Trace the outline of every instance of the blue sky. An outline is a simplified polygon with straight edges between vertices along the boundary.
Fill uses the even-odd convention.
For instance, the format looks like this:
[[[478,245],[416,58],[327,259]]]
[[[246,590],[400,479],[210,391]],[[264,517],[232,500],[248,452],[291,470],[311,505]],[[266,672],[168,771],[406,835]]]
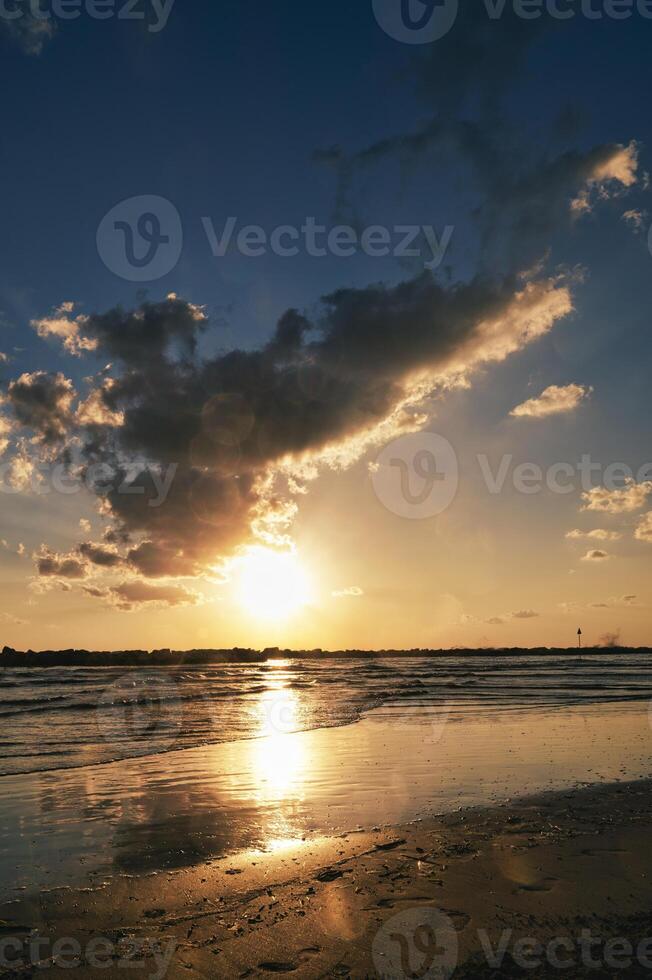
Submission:
[[[423,272],[423,258],[340,257],[212,255],[201,220],[210,217],[218,233],[229,215],[271,231],[280,224],[300,227],[309,215],[325,226],[353,222],[358,226],[415,224],[454,229],[445,260],[435,274],[444,285],[472,281],[475,275],[509,276],[540,260],[549,276],[572,271],[574,312],[540,341],[482,373],[469,392],[454,395],[436,411],[457,444],[499,447],[546,464],[584,452],[637,467],[649,457],[649,288],[652,259],[647,245],[649,200],[645,171],[649,169],[652,19],[588,20],[517,22],[510,15],[489,24],[481,6],[464,6],[451,33],[430,45],[403,45],[380,29],[369,0],[321,4],[225,1],[193,6],[176,0],[165,28],[152,33],[145,22],[88,17],[59,23],[39,53],[32,53],[0,22],[3,86],[0,264],[0,348],[10,359],[0,366],[6,384],[25,372],[63,372],[78,388],[107,362],[103,350],[77,360],[29,326],[66,301],[84,316],[164,299],[170,292],[205,309],[214,327],[198,341],[203,357],[231,348],[257,349],[269,340],[281,315],[292,307],[319,321],[319,298],[339,289],[398,284]],[[519,174],[535,183],[547,165],[569,153],[586,154],[604,144],[630,145],[635,140],[639,169],[634,187],[612,189],[577,219],[526,233],[510,216]],[[155,282],[129,283],[106,267],[97,251],[96,234],[103,217],[123,199],[154,194],[172,202],[183,224],[183,251],[173,270]],[[6,502],[4,534],[14,548],[19,537],[31,555],[57,514],[49,546],[62,554],[80,516],[93,512],[93,500],[30,502],[12,497]],[[507,189],[506,199],[495,195],[482,225],[477,209],[486,205],[489,179],[443,139],[418,152],[378,152],[378,144],[424,131],[433,120],[471,124],[491,142],[495,168],[490,187]],[[592,387],[591,405],[570,416],[529,426],[509,420],[510,409],[554,384]],[[348,523],[361,519],[347,489],[355,471],[314,483],[303,510],[309,515],[335,478]],[[332,560],[335,587],[357,583],[353,536]],[[11,555],[2,575],[21,596],[33,568]],[[333,634],[344,645],[349,634],[363,642],[369,610]],[[554,501],[547,501],[532,520],[545,537]],[[386,533],[396,547],[413,530],[387,525]],[[144,617],[141,642],[160,639]],[[441,628],[448,642],[466,642],[449,624]],[[624,211],[637,212],[639,225],[623,220]],[[228,635],[236,637],[243,624],[235,618]],[[30,604],[54,602],[25,593]],[[98,605],[97,615],[120,615]],[[376,146],[363,161],[355,155]],[[481,623],[485,612],[467,612]]]

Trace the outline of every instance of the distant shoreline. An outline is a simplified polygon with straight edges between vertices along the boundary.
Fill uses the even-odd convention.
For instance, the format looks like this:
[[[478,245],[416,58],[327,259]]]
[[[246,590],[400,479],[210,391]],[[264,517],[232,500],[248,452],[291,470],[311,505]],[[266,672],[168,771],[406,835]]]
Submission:
[[[167,649],[143,650],[98,651],[68,649],[56,651],[21,651],[5,646],[0,655],[0,669],[16,667],[103,666],[188,666],[220,663],[243,664],[263,663],[271,658],[298,659],[360,659],[371,660],[383,658],[416,657],[430,658],[449,657],[497,657],[510,658],[528,656],[578,658],[599,655],[615,657],[634,654],[651,654],[651,647],[617,647],[555,648],[539,647],[487,648],[384,650],[297,650],[270,648],[260,651],[242,648],[222,649],[196,649],[178,651]]]

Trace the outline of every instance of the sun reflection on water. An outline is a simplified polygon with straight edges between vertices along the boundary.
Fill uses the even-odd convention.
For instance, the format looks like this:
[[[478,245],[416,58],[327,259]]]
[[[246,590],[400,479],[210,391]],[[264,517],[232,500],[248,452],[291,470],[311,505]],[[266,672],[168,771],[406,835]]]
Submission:
[[[300,727],[299,722],[301,707],[297,694],[285,687],[282,681],[273,683],[273,687],[263,692],[256,707],[256,722],[257,726],[256,735],[260,737],[286,735],[296,731]]]
[[[300,734],[271,735],[252,742],[253,761],[258,788],[259,799],[270,799],[282,800],[292,796],[301,798],[308,760],[306,756],[304,740]]]
[[[269,688],[261,693],[256,709],[257,737],[251,741],[252,762],[258,797],[261,801],[281,801],[292,797],[301,799],[308,762],[305,740],[298,731],[301,706],[296,693],[286,687],[283,678],[274,679]]]

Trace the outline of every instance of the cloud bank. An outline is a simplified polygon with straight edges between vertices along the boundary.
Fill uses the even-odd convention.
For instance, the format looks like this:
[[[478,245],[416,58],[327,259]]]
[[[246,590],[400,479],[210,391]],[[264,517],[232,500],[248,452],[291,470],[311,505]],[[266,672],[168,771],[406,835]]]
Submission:
[[[341,468],[356,462],[370,447],[422,426],[432,414],[431,398],[457,386],[469,386],[477,372],[504,361],[543,337],[573,310],[573,277],[542,273],[542,262],[500,276],[480,274],[466,280],[445,284],[428,272],[397,284],[339,289],[325,296],[313,316],[292,308],[283,313],[263,347],[201,357],[200,340],[211,328],[204,308],[172,294],[162,301],[79,316],[69,301],[32,324],[38,335],[74,358],[87,357],[107,366],[88,378],[82,393],[64,373],[26,372],[7,386],[6,406],[13,414],[9,433],[16,481],[30,471],[36,457],[62,461],[92,489],[105,527],[102,541],[87,541],[61,556],[45,545],[34,558],[38,575],[58,581],[119,574],[129,578],[96,588],[97,597],[130,609],[151,601],[142,592],[124,591],[124,583],[222,576],[225,562],[250,540],[283,546],[303,492],[323,467]],[[611,144],[582,154],[566,154],[507,185],[485,175],[488,208],[507,207],[523,242],[555,220],[571,224],[571,199],[613,183],[628,187],[636,162],[631,148]],[[589,391],[578,386],[546,390],[538,401],[544,412],[580,401]],[[187,598],[159,591],[157,601],[177,604]],[[586,508],[599,509],[591,496]]]
[[[444,289],[430,274],[396,285],[341,290],[324,298],[320,318],[312,320],[291,309],[280,319],[268,344],[256,351],[234,350],[205,361],[197,356],[199,338],[209,328],[204,310],[173,295],[162,302],[73,319],[67,329],[58,310],[56,336],[70,354],[91,351],[115,364],[111,375],[91,379],[92,390],[84,398],[63,374],[27,373],[8,385],[7,401],[20,425],[32,431],[34,443],[63,458],[75,458],[80,474],[103,467],[96,491],[107,526],[104,543],[85,542],[74,554],[60,557],[46,550],[37,560],[38,574],[80,578],[90,566],[123,567],[142,577],[209,575],[225,557],[252,535],[273,542],[280,541],[295,512],[297,491],[322,466],[344,466],[359,458],[371,444],[424,423],[416,409],[431,392],[466,383],[481,366],[499,362],[545,334],[573,308],[568,284],[558,279],[489,281],[477,280]],[[152,470],[174,467],[175,474],[163,507],[153,506]]]
[[[639,484],[630,478],[622,489],[609,489],[605,487],[596,487],[582,494],[583,505],[582,509],[586,511],[594,511],[612,514],[632,513],[642,508],[645,504],[652,490],[652,482],[648,481]]]

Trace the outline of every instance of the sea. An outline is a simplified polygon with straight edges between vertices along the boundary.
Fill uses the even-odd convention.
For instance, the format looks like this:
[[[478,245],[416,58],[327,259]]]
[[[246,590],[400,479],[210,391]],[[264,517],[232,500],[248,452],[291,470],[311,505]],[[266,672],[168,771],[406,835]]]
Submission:
[[[42,667],[0,669],[0,776],[78,768],[224,742],[348,725],[381,708],[401,708],[403,717],[412,718],[435,707],[453,717],[460,712],[504,713],[508,711],[646,700],[652,698],[652,654],[644,652],[615,653],[607,650],[580,657],[528,655],[438,655],[406,657],[271,658],[256,664],[220,664],[191,667]]]

